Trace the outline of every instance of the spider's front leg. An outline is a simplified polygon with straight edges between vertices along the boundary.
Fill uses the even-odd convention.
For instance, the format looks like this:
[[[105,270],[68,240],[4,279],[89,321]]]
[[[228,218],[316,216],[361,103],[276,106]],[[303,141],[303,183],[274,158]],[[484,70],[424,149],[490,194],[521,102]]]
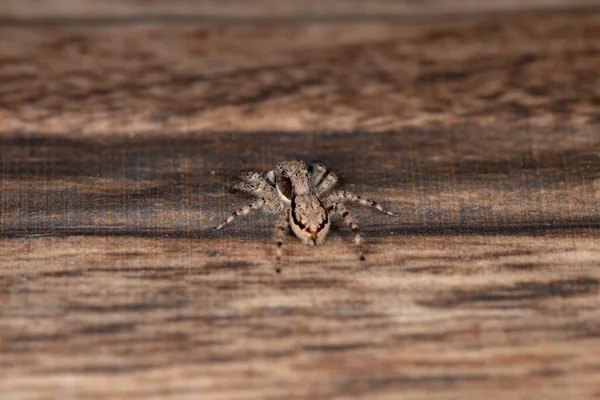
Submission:
[[[315,162],[312,166],[311,177],[311,185],[316,188],[318,188],[318,186],[327,172],[327,169],[325,165],[319,162]]]
[[[335,187],[336,184],[338,183],[339,177],[337,173],[333,171],[329,171],[320,181],[316,187],[316,191],[317,197],[320,197]]]
[[[247,215],[251,212],[259,209],[265,205],[265,200],[261,198],[257,200],[253,203],[239,209],[233,212],[224,222],[217,226],[212,229],[217,230],[222,228],[233,221],[238,217]]]
[[[337,203],[334,208],[336,213],[344,219],[346,223],[353,232],[355,236],[355,244],[357,248],[360,260],[363,261],[365,260],[364,254],[362,250],[361,243],[362,245],[362,239],[360,233],[360,229],[358,225],[354,219],[349,213],[345,206],[341,203]]]

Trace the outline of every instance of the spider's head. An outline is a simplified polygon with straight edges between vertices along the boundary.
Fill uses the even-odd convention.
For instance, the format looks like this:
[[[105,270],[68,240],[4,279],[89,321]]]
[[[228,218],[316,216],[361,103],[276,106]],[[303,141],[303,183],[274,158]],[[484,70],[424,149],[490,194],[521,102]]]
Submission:
[[[293,161],[284,161],[277,164],[275,170],[275,180],[276,186],[281,195],[290,202],[295,195],[310,193],[310,176],[308,168],[305,162],[292,160]]]

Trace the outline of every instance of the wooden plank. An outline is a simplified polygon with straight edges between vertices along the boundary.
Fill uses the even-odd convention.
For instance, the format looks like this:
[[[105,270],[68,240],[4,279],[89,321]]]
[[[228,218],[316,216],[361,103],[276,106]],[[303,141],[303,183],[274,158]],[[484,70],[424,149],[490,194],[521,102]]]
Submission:
[[[395,133],[347,134],[195,133],[163,138],[64,139],[29,136],[2,140],[0,283],[0,391],[9,398],[263,398],[426,398],[594,398],[600,395],[599,367],[600,345],[600,272],[598,186],[600,139],[593,129],[565,127],[524,129],[509,125],[483,130],[474,125],[436,130],[414,129]],[[216,234],[208,229],[245,201],[226,192],[232,176],[241,168],[268,168],[281,158],[319,158],[345,173],[346,187],[375,198],[401,214],[396,220],[367,210],[356,210],[366,236],[367,263],[359,263],[347,228],[336,229],[322,247],[310,248],[292,237],[286,238],[283,274],[273,273],[273,219],[256,214]]]
[[[575,126],[598,122],[600,87],[600,16],[599,12],[481,18],[402,24],[381,23],[303,24],[292,26],[248,26],[208,27],[148,25],[85,27],[0,27],[0,133],[28,131],[73,135],[125,132],[129,134],[210,130],[214,131],[351,130],[378,132],[397,130],[408,126],[429,127],[473,123],[489,126],[518,120],[543,127],[566,122]]]
[[[475,14],[497,12],[516,12],[539,11],[599,7],[596,0],[508,0],[492,1],[462,0],[429,0],[424,2],[408,0],[391,1],[387,0],[331,0],[326,3],[318,0],[262,0],[240,1],[205,0],[200,2],[185,0],[170,1],[158,0],[141,2],[134,0],[111,0],[100,2],[89,0],[9,0],[0,3],[0,13],[6,20],[14,22],[87,21],[101,19],[105,22],[122,20],[129,21],[159,20],[166,21],[228,21],[277,20],[341,20],[374,18],[385,19],[397,17],[427,17],[449,14]]]
[[[18,2],[0,26],[0,394],[9,399],[143,398],[280,399],[382,398],[591,399],[600,397],[600,287],[599,216],[600,14],[596,12],[532,13],[394,23],[377,13],[392,11],[391,19],[426,14],[424,3],[363,2],[349,14],[334,8],[327,14],[310,1],[244,19],[229,2],[215,8],[230,23],[217,27],[196,16],[201,4],[171,2],[174,18],[158,21],[164,2],[120,2],[122,9],[89,2],[65,12],[72,3],[51,2]],[[373,198],[401,214],[397,219],[362,209],[354,209],[365,235],[366,263],[359,262],[348,230],[339,224],[322,247],[308,248],[292,236],[285,238],[283,274],[274,274],[274,216],[253,215],[217,233],[209,229],[246,201],[226,192],[239,169],[267,169],[288,158],[319,159],[342,172],[346,188]],[[510,3],[464,2],[455,11],[464,16]],[[518,9],[541,7],[541,3],[521,1]],[[299,7],[306,13],[286,27]],[[558,0],[542,8],[563,7]]]

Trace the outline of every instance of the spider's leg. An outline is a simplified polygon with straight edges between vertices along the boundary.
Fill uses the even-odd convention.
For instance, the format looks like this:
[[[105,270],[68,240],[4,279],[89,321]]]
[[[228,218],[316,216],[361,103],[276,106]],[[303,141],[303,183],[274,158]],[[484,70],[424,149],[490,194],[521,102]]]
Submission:
[[[222,228],[226,225],[230,223],[238,217],[247,215],[252,211],[259,209],[265,205],[265,200],[261,198],[257,200],[253,203],[239,209],[233,212],[230,217],[229,217],[222,223],[214,228],[212,229],[218,230]]]
[[[282,246],[286,231],[289,229],[288,213],[287,210],[280,215],[277,226],[276,243],[277,248],[276,251],[276,272],[280,274],[281,270],[280,264],[282,255]]]
[[[327,169],[324,164],[323,164],[319,162],[315,162],[312,166],[311,182],[312,186],[316,188],[321,182],[327,171]]]
[[[336,172],[331,171],[324,176],[316,188],[316,195],[319,197],[333,188],[337,183],[339,178]]]
[[[265,210],[269,212],[280,212],[285,205],[281,201],[275,187],[263,180],[252,182],[240,181],[233,185],[231,190],[234,192],[246,192],[264,200],[265,204]]]
[[[341,203],[337,203],[335,207],[335,212],[339,215],[344,219],[346,223],[353,232],[355,236],[354,240],[357,248],[360,260],[364,262],[365,258],[361,246],[362,241],[360,233],[360,229],[353,217],[349,213],[345,206]]]
[[[256,182],[265,181],[265,180],[261,175],[261,174],[255,171],[241,171],[238,175],[238,179],[239,179],[246,182]]]
[[[337,202],[347,203],[349,202],[356,203],[361,205],[373,207],[378,210],[388,215],[395,216],[398,215],[383,208],[380,204],[372,200],[360,197],[352,193],[345,191],[339,191],[330,195],[326,200],[329,203],[335,204]]]
[[[276,193],[272,186],[265,182],[257,181],[253,182],[239,181],[234,184],[231,189],[234,192],[242,192],[249,193],[255,195],[259,197],[263,197],[268,194],[272,194],[275,195]]]

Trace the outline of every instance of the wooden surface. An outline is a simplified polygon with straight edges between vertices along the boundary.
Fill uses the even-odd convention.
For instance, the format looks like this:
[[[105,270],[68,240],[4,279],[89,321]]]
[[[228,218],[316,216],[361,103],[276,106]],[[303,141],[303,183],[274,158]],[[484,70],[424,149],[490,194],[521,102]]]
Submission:
[[[424,19],[401,25],[387,21],[298,21],[294,24],[201,26],[152,23],[104,23],[62,26],[44,18],[72,18],[39,12],[34,18],[0,25],[0,391],[2,399],[330,399],[334,398],[405,399],[591,399],[600,398],[600,180],[600,13],[554,12],[533,7],[526,15],[478,15],[475,8],[467,18]],[[239,169],[266,169],[285,158],[319,159],[343,174],[346,188],[374,198],[401,215],[395,218],[356,208],[365,237],[366,263],[358,262],[349,231],[339,224],[322,247],[310,248],[289,235],[284,245],[284,272],[273,273],[275,218],[257,214],[216,233],[209,229],[246,201],[227,192]]]
[[[198,130],[225,131],[311,131],[316,130],[385,132],[408,127],[435,127],[466,123],[492,125],[519,120],[544,127],[567,121],[576,126],[598,121],[600,113],[600,12],[560,13],[438,20],[420,23],[356,22],[261,26],[200,27],[184,25],[139,25],[87,27],[25,26],[0,26],[0,132],[38,132],[72,136],[120,133],[165,135]]]
[[[318,0],[247,0],[243,1],[229,0],[174,0],[170,1],[158,0],[145,1],[131,0],[108,0],[100,2],[92,0],[4,0],[0,5],[0,17],[7,23],[23,24],[56,23],[60,24],[69,23],[82,24],[97,23],[101,24],[130,23],[134,22],[205,23],[267,21],[273,22],[346,21],[350,19],[361,21],[368,19],[385,19],[427,17],[442,15],[475,15],[483,13],[545,11],[578,10],[598,7],[598,0],[420,0],[330,0],[326,2]]]

